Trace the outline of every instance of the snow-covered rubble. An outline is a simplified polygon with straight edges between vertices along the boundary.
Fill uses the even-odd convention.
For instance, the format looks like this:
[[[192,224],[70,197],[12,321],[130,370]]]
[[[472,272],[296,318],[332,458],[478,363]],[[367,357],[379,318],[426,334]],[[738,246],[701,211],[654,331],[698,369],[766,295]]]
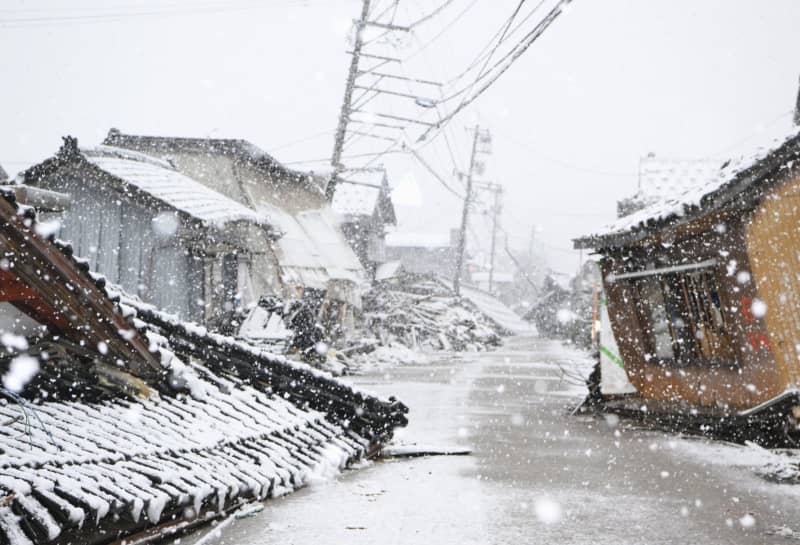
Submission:
[[[375,284],[364,296],[364,312],[361,344],[341,350],[356,368],[378,360],[384,363],[420,363],[428,361],[425,353],[440,351],[483,351],[500,345],[503,329],[467,301],[456,296],[447,286],[431,276],[407,274]]]

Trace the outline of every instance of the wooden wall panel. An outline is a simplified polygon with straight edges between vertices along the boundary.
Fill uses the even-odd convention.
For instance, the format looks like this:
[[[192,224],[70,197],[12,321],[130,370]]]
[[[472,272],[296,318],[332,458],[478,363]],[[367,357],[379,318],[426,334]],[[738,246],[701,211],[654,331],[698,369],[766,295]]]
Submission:
[[[763,318],[766,323],[769,341],[780,374],[781,384],[784,388],[800,382],[800,279],[800,179],[794,178],[778,187],[762,200],[747,227],[747,245],[759,298],[766,304],[766,313]]]

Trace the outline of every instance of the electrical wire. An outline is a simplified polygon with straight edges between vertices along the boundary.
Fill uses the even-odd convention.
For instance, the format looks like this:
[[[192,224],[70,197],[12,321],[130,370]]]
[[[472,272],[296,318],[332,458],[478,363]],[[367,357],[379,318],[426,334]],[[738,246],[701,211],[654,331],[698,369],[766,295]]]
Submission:
[[[454,2],[454,0],[445,0],[441,5],[426,15],[411,23],[408,26],[409,29],[413,29],[422,24],[430,20],[436,16]]]
[[[524,4],[526,0],[520,0],[515,9],[507,20],[503,27],[503,29],[499,39],[486,58],[484,63],[478,75],[469,87],[467,92],[471,93],[473,88],[478,82],[483,74],[484,74],[489,63],[494,54],[502,44],[509,29]],[[442,101],[450,100],[445,98]]]
[[[491,61],[491,57],[502,42],[502,40],[491,50],[486,58],[486,62],[481,70],[471,83],[452,93],[443,98],[441,102],[448,102],[466,93],[470,93],[476,84],[491,74],[507,60],[515,55],[515,52],[526,43],[529,38],[534,35],[534,40],[539,36],[534,34],[539,30],[540,26],[552,16],[555,10],[559,8],[561,4],[567,3],[571,0],[562,0],[554,9],[527,34],[487,70],[485,66]],[[535,13],[545,0],[541,0],[531,13]],[[525,49],[531,45],[527,44]],[[548,21],[547,26],[550,26]]]
[[[606,171],[574,164],[564,160],[553,157],[543,153],[539,150],[522,141],[512,137],[506,133],[499,133],[495,130],[493,134],[514,144],[550,162],[569,169],[577,171],[601,176],[624,177],[639,177],[639,172],[626,172]]]
[[[402,60],[402,62],[406,62],[414,58],[420,54],[434,43],[449,30],[476,5],[478,0],[472,0],[463,10],[456,15],[454,19],[449,22],[442,30],[425,43],[416,51]]]
[[[124,21],[130,19],[192,15],[205,15],[278,7],[277,3],[266,4],[262,2],[248,2],[237,4],[217,2],[179,6],[158,6],[152,5],[145,9],[136,9],[132,10],[125,8],[113,10],[98,8],[97,13],[67,14],[63,15],[19,16],[19,12],[15,12],[13,17],[0,17],[0,29],[31,28],[49,26],[66,26]],[[309,6],[308,0],[282,0],[282,4],[286,5],[290,4],[305,7]]]
[[[497,40],[499,35],[504,31],[502,25],[488,42],[479,52],[475,59],[464,69],[460,73],[443,83],[450,85],[465,76],[471,71],[478,66],[478,64],[488,56],[493,43]],[[540,0],[523,19],[521,19],[505,36],[505,40],[513,37],[517,32],[541,7],[544,3],[544,0]]]
[[[419,137],[418,141],[424,141],[434,129],[440,129],[442,125],[448,122],[461,112],[464,108],[473,102],[491,87],[542,34],[550,25],[562,12],[562,7],[571,0],[560,0],[556,6],[549,12],[547,16],[538,23],[534,29],[523,38],[500,62],[507,58],[508,62],[499,69],[497,73],[466,100],[462,101],[462,103],[444,118],[437,126],[428,129]]]

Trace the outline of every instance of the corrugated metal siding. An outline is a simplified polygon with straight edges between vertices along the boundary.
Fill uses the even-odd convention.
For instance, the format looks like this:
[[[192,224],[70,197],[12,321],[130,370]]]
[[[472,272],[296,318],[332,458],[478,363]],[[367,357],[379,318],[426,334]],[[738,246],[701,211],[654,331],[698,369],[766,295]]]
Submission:
[[[63,213],[60,237],[72,242],[76,255],[89,259],[91,269],[105,275],[109,281],[121,285],[127,292],[137,294],[145,300],[188,319],[202,318],[196,301],[202,297],[201,284],[202,273],[179,239],[164,240],[157,237],[152,228],[152,220],[160,211],[156,209],[147,209],[116,197],[112,191],[98,191],[96,187],[85,184],[82,180],[65,177],[42,185],[68,192],[71,196],[72,206]]]

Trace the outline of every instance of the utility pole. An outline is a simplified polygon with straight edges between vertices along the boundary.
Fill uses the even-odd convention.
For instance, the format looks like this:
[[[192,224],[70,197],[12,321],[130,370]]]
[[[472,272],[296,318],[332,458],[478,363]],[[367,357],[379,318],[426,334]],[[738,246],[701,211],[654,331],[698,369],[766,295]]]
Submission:
[[[498,226],[498,218],[500,211],[500,197],[502,193],[502,186],[498,184],[489,184],[490,190],[494,192],[494,198],[492,226],[491,251],[490,258],[489,281],[488,289],[489,293],[493,293],[493,286],[495,262],[496,237]]]
[[[358,74],[359,64],[363,42],[363,31],[367,24],[371,0],[363,0],[360,19],[355,22],[356,27],[354,44],[351,56],[351,61],[347,78],[344,97],[335,136],[333,152],[331,162],[333,172],[326,188],[326,197],[332,198],[337,178],[344,168],[341,159],[348,123],[350,119],[354,85]]]
[[[469,169],[467,175],[467,184],[462,213],[462,219],[459,234],[457,250],[456,270],[454,275],[453,286],[455,294],[460,296],[461,279],[464,262],[464,257],[466,246],[466,233],[468,221],[469,209],[472,200],[473,184],[473,179],[477,163],[477,153],[490,153],[485,150],[479,150],[478,146],[479,140],[482,135],[485,142],[490,142],[490,136],[485,130],[482,134],[480,127],[477,124],[474,128],[473,141]]]
[[[531,228],[531,232],[528,251],[528,260],[531,265],[533,263],[534,247],[535,236],[536,230],[536,225],[534,224]]]

